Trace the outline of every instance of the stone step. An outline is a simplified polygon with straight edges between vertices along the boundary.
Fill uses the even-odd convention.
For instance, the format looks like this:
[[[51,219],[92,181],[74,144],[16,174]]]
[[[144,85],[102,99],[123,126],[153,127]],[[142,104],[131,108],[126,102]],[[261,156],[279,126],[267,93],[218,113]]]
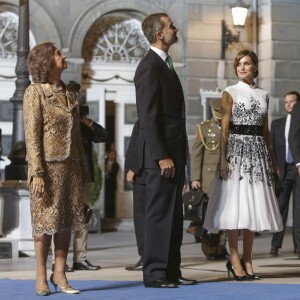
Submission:
[[[19,257],[19,253],[18,244],[19,244],[18,240],[12,239],[0,238],[0,259],[15,259]]]

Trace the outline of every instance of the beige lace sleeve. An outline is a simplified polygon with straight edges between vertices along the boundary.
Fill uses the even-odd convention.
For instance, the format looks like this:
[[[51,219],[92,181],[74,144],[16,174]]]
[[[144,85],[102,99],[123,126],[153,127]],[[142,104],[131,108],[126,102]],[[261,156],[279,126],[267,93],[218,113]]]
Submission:
[[[28,162],[28,182],[30,182],[32,177],[39,174],[44,172],[42,161],[42,149],[43,119],[41,101],[41,97],[42,97],[34,86],[30,85],[26,90],[24,95],[23,108],[24,120],[25,140],[27,153],[26,158]]]

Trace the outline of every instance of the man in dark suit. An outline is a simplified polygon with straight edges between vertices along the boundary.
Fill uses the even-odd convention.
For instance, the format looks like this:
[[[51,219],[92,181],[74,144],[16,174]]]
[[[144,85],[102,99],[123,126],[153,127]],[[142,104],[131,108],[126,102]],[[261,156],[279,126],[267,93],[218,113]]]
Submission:
[[[138,144],[138,151],[139,163],[145,173],[145,220],[144,243],[144,257],[143,274],[145,287],[170,288],[176,287],[180,284],[195,284],[196,281],[183,278],[180,271],[181,255],[180,250],[183,232],[183,214],[182,195],[185,173],[185,165],[188,151],[185,124],[185,109],[183,91],[180,81],[174,69],[171,59],[168,55],[169,48],[178,41],[177,34],[178,30],[168,16],[162,13],[148,15],[142,23],[143,32],[151,45],[151,49],[138,65],[134,78],[136,90],[136,99],[138,118],[140,122],[140,132]]]
[[[143,248],[144,240],[144,233],[145,211],[145,173],[142,169],[137,160],[138,154],[138,140],[140,132],[140,124],[138,120],[134,126],[126,154],[124,167],[126,174],[127,181],[133,183],[133,216],[135,232],[137,244],[138,252],[140,259],[134,266],[127,266],[125,269],[129,271],[142,271],[143,267],[144,247]]]
[[[297,174],[296,179],[296,184],[297,184],[295,197],[294,204],[294,212],[293,216],[294,220],[294,239],[297,247],[296,251],[298,255],[298,259],[300,259],[300,102],[297,102],[294,106],[291,115],[291,120],[289,136],[288,140],[289,142],[290,148]]]
[[[278,167],[280,171],[280,179],[282,183],[283,190],[278,199],[278,203],[284,227],[286,227],[290,199],[291,193],[293,196],[293,207],[295,207],[295,201],[297,200],[296,191],[297,172],[292,158],[289,153],[289,148],[288,135],[291,127],[290,126],[291,114],[293,107],[300,99],[299,93],[295,91],[291,91],[285,95],[284,102],[287,116],[279,119],[274,120],[271,124],[271,132],[273,149]],[[275,233],[274,232],[272,237],[270,254],[278,256],[279,250],[282,246],[285,230]],[[294,249],[296,248],[295,237],[294,235]],[[295,228],[295,222],[294,224],[294,230]]]

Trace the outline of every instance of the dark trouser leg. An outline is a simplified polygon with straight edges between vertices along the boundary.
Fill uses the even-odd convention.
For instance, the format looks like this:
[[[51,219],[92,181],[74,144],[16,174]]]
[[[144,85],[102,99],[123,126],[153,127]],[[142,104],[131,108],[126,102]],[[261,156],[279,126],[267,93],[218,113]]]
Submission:
[[[182,244],[183,234],[183,207],[182,192],[184,180],[183,175],[178,181],[176,199],[174,210],[172,228],[170,245],[169,250],[169,257],[167,271],[167,278],[171,281],[176,282],[181,275],[180,267],[181,261],[181,254],[180,249]],[[184,176],[184,169],[182,173]]]
[[[73,260],[75,263],[79,263],[85,260],[87,256],[87,246],[88,228],[88,224],[86,224],[85,228],[82,229],[78,231],[74,231],[73,246]]]
[[[173,180],[167,180],[162,177],[159,169],[146,169],[145,204],[145,220],[144,243],[144,262],[143,269],[144,283],[146,284],[159,279],[166,279],[166,270],[168,266],[170,245],[172,232],[173,220],[174,209],[176,201],[177,189],[177,183]],[[178,250],[173,249],[177,254]]]
[[[286,226],[289,207],[289,203],[291,194],[295,180],[295,172],[293,168],[287,167],[286,169],[286,173],[285,177],[282,182],[283,191],[277,200],[278,200],[279,209],[282,217],[283,227],[284,225],[284,230],[280,232],[274,233],[273,234],[271,245],[274,247],[279,248],[283,247],[282,246],[283,240],[285,232],[285,228]]]
[[[115,201],[115,190],[113,190],[109,187],[105,187],[105,217],[108,218],[115,218],[115,206],[116,208]]]
[[[141,184],[135,183],[133,185],[133,212],[134,224],[136,239],[137,243],[138,253],[141,258],[143,258],[143,254],[144,234],[145,212],[145,184]]]
[[[300,252],[300,176],[297,175],[296,184],[296,190],[294,202],[294,215],[293,213],[294,219],[293,223],[294,231],[294,238],[298,252]]]

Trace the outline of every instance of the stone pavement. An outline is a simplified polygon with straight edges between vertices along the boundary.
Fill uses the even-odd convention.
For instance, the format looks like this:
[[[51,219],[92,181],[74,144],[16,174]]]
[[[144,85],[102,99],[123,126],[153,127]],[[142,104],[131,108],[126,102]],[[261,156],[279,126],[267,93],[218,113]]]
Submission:
[[[138,271],[126,271],[125,266],[135,264],[139,258],[137,254],[134,231],[117,231],[119,232],[95,233],[90,233],[88,240],[88,259],[94,264],[99,264],[102,268],[97,271],[76,271],[72,273],[67,273],[68,279],[73,280],[100,280],[135,281],[142,280],[142,272]],[[255,272],[264,278],[260,281],[256,281],[256,283],[288,284],[299,284],[300,270],[300,261],[293,252],[292,238],[291,229],[287,229],[287,231],[282,250],[278,256],[274,257],[269,254],[271,237],[271,233],[263,233],[259,236],[255,236],[253,256],[253,260]],[[225,266],[226,261],[207,261],[201,250],[201,244],[195,243],[193,236],[184,232],[183,244],[181,249],[182,253],[182,273],[184,277],[196,279],[200,282],[219,281],[227,280],[227,272]],[[35,279],[35,257],[21,257],[16,259],[0,259],[0,278],[21,279]],[[50,253],[48,263],[48,278],[51,273],[51,258]],[[72,265],[72,246],[68,258],[69,265]],[[240,249],[242,249],[242,244],[240,240]],[[185,223],[186,229],[189,223]]]

